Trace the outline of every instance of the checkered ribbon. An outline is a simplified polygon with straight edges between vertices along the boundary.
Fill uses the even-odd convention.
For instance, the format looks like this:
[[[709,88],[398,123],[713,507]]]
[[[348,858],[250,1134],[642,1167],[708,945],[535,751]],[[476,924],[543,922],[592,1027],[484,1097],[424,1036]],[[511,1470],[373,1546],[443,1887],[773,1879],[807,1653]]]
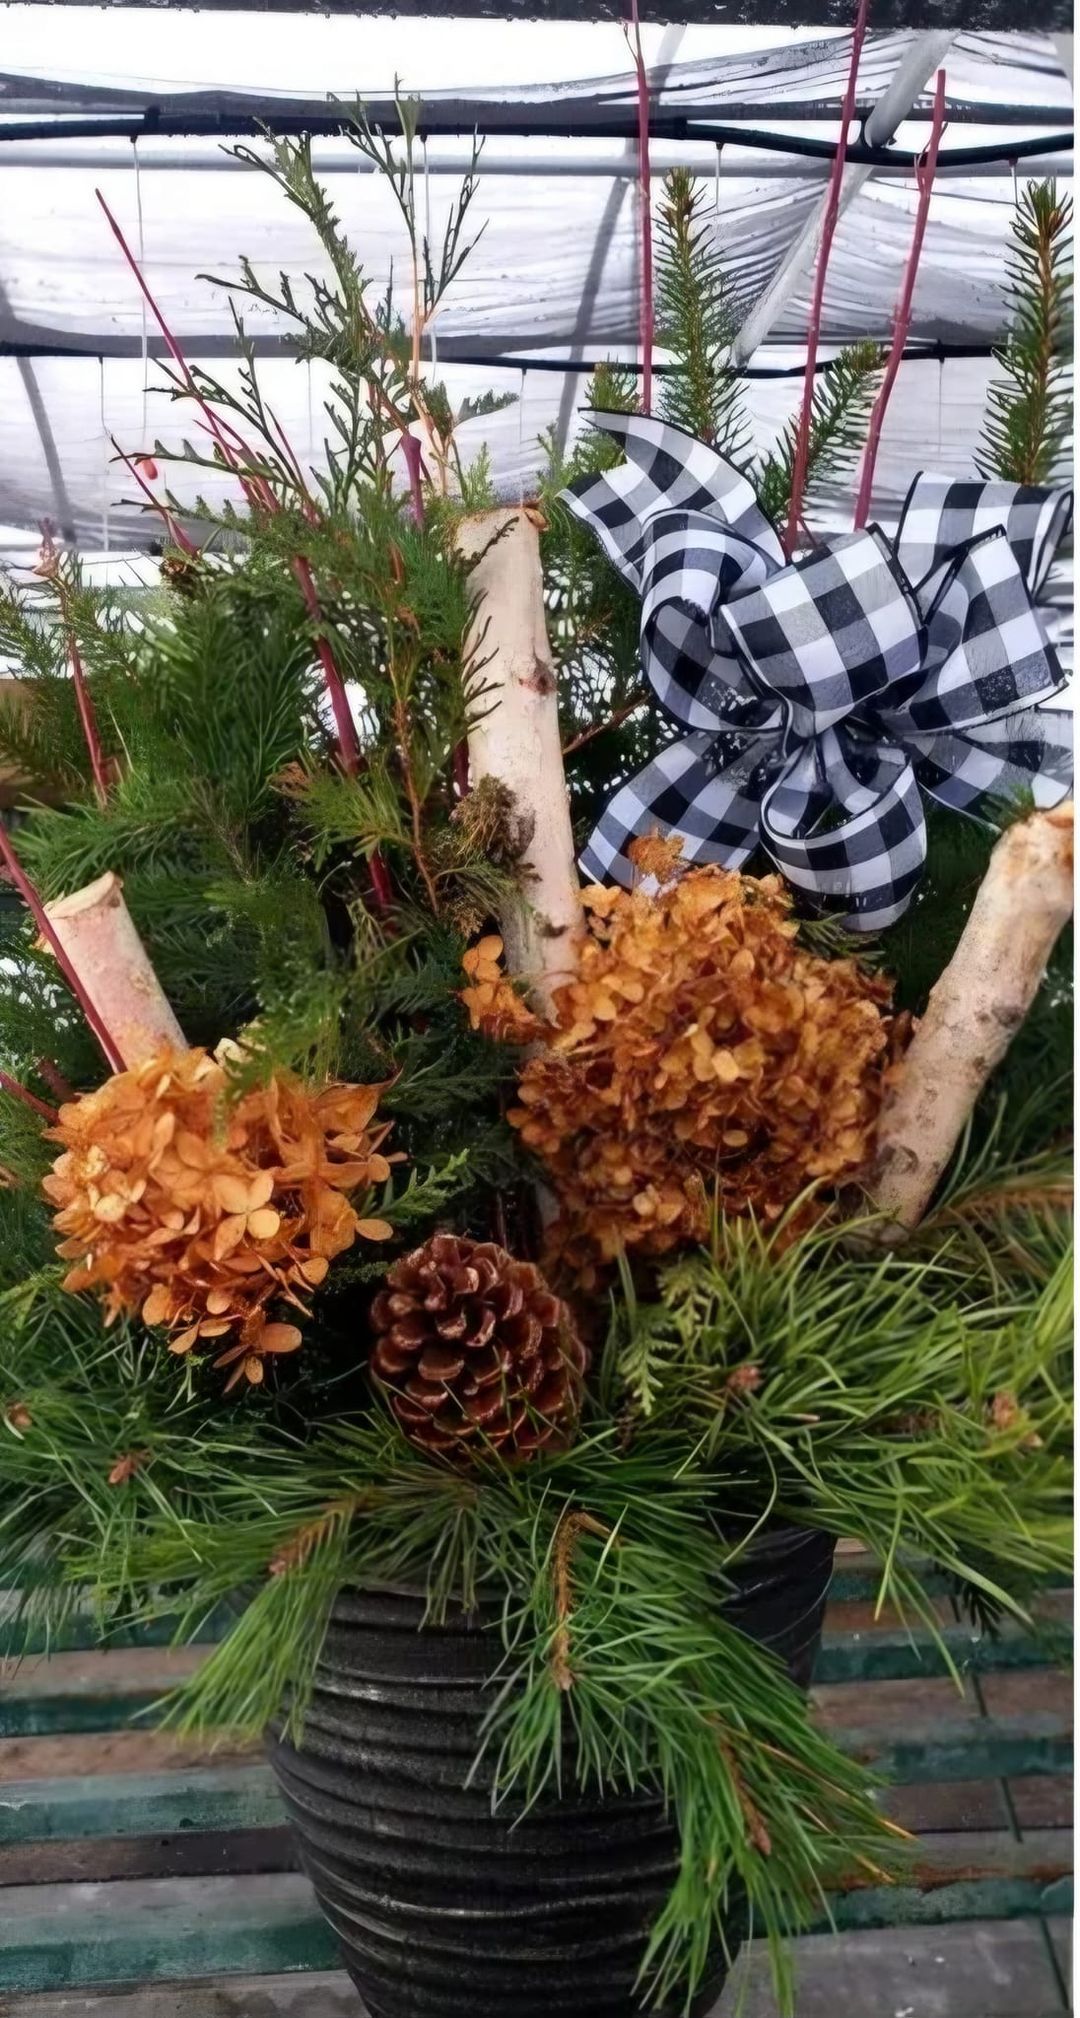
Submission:
[[[877,931],[902,915],[920,879],[927,851],[922,793],[962,811],[1026,789],[1044,806],[1067,796],[1072,780],[1071,715],[1039,707],[1065,680],[1033,605],[1071,515],[1070,493],[919,475],[913,484],[893,543],[876,527],[837,537],[789,564],[748,480],[707,445],[668,423],[635,415],[601,414],[594,421],[625,446],[626,462],[578,482],[562,494],[641,598],[641,664],[662,708],[686,732],[614,795],[590,839],[581,866],[592,879],[632,882],[627,844],[657,827],[683,836],[685,859],[739,867],[761,843],[791,884],[821,904],[844,907],[850,929]]]

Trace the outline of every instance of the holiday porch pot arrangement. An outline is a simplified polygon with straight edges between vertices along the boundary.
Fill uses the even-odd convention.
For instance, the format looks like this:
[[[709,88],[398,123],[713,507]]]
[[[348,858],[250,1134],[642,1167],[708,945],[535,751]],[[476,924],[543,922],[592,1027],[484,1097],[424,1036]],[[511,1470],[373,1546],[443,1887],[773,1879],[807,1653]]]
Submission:
[[[868,1774],[817,1729],[805,1702],[836,1536],[857,1536],[881,1564],[881,1598],[934,1633],[930,1569],[990,1628],[1066,1562],[1069,1532],[1067,1164],[1060,1134],[1070,1009],[1061,936],[1070,908],[1068,769],[1061,718],[1036,707],[1061,681],[1034,606],[1066,514],[1048,478],[1061,418],[1051,345],[1039,420],[1005,429],[1031,463],[982,488],[920,482],[895,541],[872,529],[802,548],[808,484],[854,457],[885,360],[862,345],[756,469],[738,451],[740,384],[726,372],[725,287],[685,176],[666,186],[659,271],[671,372],[656,416],[617,373],[602,374],[594,426],[526,507],[500,507],[441,386],[419,365],[425,331],[464,256],[471,181],[434,249],[418,233],[411,176],[358,114],[351,135],[391,175],[415,267],[412,325],[371,295],[301,143],[273,143],[264,165],[313,223],[327,278],[269,286],[245,265],[236,292],[277,308],[327,375],[328,463],[307,471],[263,401],[250,351],[237,390],[188,365],[163,321],[175,396],[195,409],[183,510],[160,443],[127,460],[167,539],[160,590],[134,598],[93,591],[47,535],[34,579],[4,589],[0,641],[24,672],[0,711],[0,744],[39,802],[0,846],[21,905],[4,912],[0,1560],[34,1625],[82,1597],[113,1621],[180,1612],[182,1633],[227,1600],[236,1623],[167,1711],[185,1729],[265,1733],[306,1867],[372,2018],[707,2011],[748,1931],[768,1938],[783,2008],[792,2008],[787,1937],[826,1912],[830,1889],[886,1882],[905,1854]],[[1061,310],[1060,206],[1036,190],[1019,221],[1055,252],[1031,263],[1046,316]],[[192,498],[200,462],[231,474],[236,501],[218,512]]]

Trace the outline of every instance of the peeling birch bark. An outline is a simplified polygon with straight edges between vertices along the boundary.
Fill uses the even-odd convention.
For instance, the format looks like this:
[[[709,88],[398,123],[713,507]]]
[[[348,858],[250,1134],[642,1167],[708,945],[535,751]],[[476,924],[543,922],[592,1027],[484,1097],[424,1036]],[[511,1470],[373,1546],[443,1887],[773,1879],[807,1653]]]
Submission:
[[[870,1192],[871,1204],[888,1222],[879,1235],[884,1244],[901,1241],[922,1218],[978,1097],[1030,1009],[1055,944],[1073,910],[1073,807],[1071,803],[1036,813],[1008,828],[997,843],[955,954],[937,982],[881,1112]]]
[[[45,905],[46,914],[72,966],[128,1069],[169,1048],[187,1050],[186,1039],[156,976],[124,901],[120,879],[110,871],[85,888]]]
[[[471,576],[479,607],[469,642],[484,692],[469,740],[470,779],[474,786],[489,775],[512,793],[517,815],[529,837],[521,858],[522,895],[500,919],[509,972],[525,981],[534,1009],[550,1017],[554,989],[574,975],[582,919],[580,895],[560,739],[556,682],[546,630],[538,527],[527,510],[499,508],[464,520],[458,532],[458,548],[467,559],[479,556]]]

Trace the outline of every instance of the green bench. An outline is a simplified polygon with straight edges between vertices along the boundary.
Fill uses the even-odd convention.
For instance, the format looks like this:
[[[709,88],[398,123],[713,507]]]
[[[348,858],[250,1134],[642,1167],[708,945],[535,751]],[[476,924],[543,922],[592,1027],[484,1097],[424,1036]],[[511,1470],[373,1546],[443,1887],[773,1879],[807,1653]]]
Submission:
[[[272,1778],[256,1752],[218,1751],[153,1730],[151,1705],[201,1658],[202,1646],[172,1648],[168,1627],[119,1635],[106,1651],[95,1650],[90,1621],[73,1616],[53,1650],[6,1669],[0,1688],[0,2018],[246,2018],[359,2016],[359,2000],[336,1970],[333,1944],[298,1870]],[[1068,1593],[1046,1594],[1044,1631],[1033,1637],[1010,1627],[994,1640],[973,1634],[942,1591],[939,1616],[951,1657],[965,1678],[961,1694],[928,1636],[873,1618],[871,1567],[853,1552],[839,1556],[814,1694],[815,1712],[847,1749],[888,1775],[887,1811],[920,1836],[911,1885],[861,1887],[833,1896],[829,1921],[799,1945],[800,2018],[924,2018],[1047,2018],[1068,2009],[1065,1937],[1071,1900],[1071,1682],[1051,1661],[1054,1636],[1067,1630]],[[741,2018],[767,2018],[773,2009],[759,1959],[751,1955]],[[219,1634],[222,1621],[209,1621],[202,1644]]]

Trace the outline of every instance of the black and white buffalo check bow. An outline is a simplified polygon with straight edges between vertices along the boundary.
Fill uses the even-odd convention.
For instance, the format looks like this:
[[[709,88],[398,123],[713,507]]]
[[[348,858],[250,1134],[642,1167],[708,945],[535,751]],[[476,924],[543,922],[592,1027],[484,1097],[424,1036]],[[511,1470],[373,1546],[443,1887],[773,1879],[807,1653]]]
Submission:
[[[1030,790],[1038,804],[1056,804],[1072,785],[1071,716],[1037,705],[1065,683],[1033,605],[1072,512],[1069,493],[920,475],[912,485],[894,543],[874,527],[830,540],[789,564],[748,479],[708,446],[675,426],[637,415],[599,414],[595,423],[625,444],[626,462],[573,484],[563,495],[641,598],[641,663],[664,711],[686,731],[613,796],[581,859],[585,874],[630,885],[629,841],[658,827],[683,836],[685,859],[739,867],[761,843],[791,884],[821,903],[844,906],[851,929],[878,931],[902,915],[919,881],[927,851],[922,791],[950,807],[971,811],[985,798]]]

